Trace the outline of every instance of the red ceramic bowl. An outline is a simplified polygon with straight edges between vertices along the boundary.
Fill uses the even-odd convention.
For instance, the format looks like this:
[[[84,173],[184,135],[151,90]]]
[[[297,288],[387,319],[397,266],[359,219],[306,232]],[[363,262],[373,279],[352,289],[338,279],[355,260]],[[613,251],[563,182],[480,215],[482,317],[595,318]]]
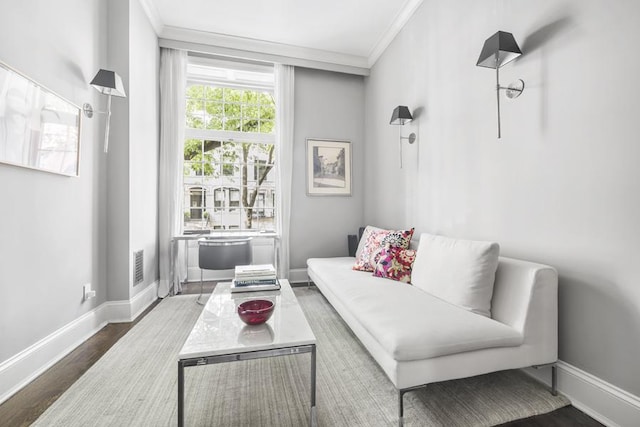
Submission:
[[[238,307],[237,312],[242,321],[249,325],[257,325],[266,322],[272,315],[274,307],[274,302],[267,300],[251,300],[241,303]]]

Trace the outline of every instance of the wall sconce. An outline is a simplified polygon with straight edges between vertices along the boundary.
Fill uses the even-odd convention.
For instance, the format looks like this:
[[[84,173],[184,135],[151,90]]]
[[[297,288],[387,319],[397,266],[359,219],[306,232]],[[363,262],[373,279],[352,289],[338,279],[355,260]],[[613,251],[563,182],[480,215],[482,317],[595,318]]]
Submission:
[[[522,54],[522,53],[512,34],[507,32],[499,31],[485,41],[484,45],[476,65],[481,67],[494,68],[496,72],[497,115],[498,119],[498,138],[501,138],[500,111],[500,90],[506,90],[506,96],[510,99],[516,98],[524,91],[524,82],[520,79],[506,87],[500,86],[499,77],[499,68],[515,59]]]
[[[126,94],[124,88],[121,77],[113,71],[100,69],[96,75],[90,83],[95,89],[104,94],[108,95],[107,108],[106,112],[107,116],[105,128],[104,147],[104,152],[107,153],[108,149],[109,131],[111,112],[111,97],[116,96],[126,98]],[[86,102],[83,106],[83,110],[85,115],[90,118],[93,116],[93,109],[91,105]]]
[[[391,125],[403,125],[414,120],[407,106],[397,106],[394,110],[390,122]],[[413,144],[416,140],[416,133],[411,133],[408,137],[403,137],[400,133],[400,166],[402,169],[402,140],[407,139],[409,144]]]

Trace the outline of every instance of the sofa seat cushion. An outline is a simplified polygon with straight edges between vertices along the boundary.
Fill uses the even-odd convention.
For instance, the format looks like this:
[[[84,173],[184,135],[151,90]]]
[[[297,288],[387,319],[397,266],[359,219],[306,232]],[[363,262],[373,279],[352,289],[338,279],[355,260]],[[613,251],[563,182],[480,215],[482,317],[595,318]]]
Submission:
[[[520,346],[523,341],[523,335],[513,328],[487,317],[473,313],[458,306],[440,299],[415,286],[372,276],[371,274],[352,270],[353,258],[308,259],[308,265],[315,275],[322,279],[322,286],[329,287],[328,291],[333,294],[361,325],[395,360],[402,361],[418,360],[495,347]]]

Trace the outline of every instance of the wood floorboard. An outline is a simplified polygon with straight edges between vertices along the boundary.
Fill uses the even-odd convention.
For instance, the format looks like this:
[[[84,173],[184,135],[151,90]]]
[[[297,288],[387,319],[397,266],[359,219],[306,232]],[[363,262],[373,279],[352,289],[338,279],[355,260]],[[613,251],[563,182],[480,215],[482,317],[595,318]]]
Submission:
[[[574,426],[589,427],[602,427],[602,424],[572,406],[566,406],[550,413],[502,424],[500,427],[570,427]]]
[[[18,427],[29,426],[104,354],[141,319],[158,304],[159,300],[153,304],[133,322],[110,324],[106,326],[13,396],[0,406],[0,425],[8,427]],[[602,427],[603,425],[572,406],[568,406],[550,413],[502,424],[501,427]],[[200,283],[188,283],[183,288],[182,294],[200,294]],[[216,282],[204,282],[203,290],[205,295],[211,293],[215,286]]]

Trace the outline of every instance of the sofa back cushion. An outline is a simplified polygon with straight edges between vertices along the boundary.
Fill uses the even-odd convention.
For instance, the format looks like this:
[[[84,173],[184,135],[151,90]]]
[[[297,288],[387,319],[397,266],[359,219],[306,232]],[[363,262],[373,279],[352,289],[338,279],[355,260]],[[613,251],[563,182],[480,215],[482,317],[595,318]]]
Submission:
[[[498,243],[457,239],[423,233],[421,235],[412,273],[412,284],[439,298],[483,316],[491,317],[491,302],[499,254],[499,247]]]

